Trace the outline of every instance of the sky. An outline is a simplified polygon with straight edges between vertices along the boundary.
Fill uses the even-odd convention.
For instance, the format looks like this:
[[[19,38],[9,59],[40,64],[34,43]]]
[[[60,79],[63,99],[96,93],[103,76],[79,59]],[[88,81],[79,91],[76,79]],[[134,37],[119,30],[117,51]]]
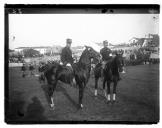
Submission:
[[[154,34],[159,34],[159,14],[9,14],[9,48],[12,49],[19,47],[45,46],[49,46],[58,45],[65,46],[67,38],[71,38],[73,42],[71,46],[86,45],[92,45],[96,42],[98,43],[104,40],[108,40],[111,44],[117,44],[125,42],[127,43],[132,37],[139,37],[137,38],[145,37],[145,35],[149,33]]]

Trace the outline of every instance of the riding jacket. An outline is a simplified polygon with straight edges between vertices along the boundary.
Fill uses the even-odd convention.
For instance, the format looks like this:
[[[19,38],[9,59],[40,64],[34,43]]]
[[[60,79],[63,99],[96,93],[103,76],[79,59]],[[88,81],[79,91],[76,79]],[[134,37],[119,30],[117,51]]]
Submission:
[[[105,47],[101,49],[100,52],[100,53],[102,57],[103,62],[104,61],[108,61],[111,57],[110,58],[110,53],[112,53],[111,49],[107,48],[109,47]]]
[[[72,52],[70,48],[69,47],[65,47],[62,49],[61,56],[61,60],[64,65],[66,65],[68,63],[72,64],[73,63]]]

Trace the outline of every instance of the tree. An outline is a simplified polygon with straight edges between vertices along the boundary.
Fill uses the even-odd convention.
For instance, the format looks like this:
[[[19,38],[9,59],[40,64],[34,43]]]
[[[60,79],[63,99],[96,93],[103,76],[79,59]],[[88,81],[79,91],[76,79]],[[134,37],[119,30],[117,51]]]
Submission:
[[[35,57],[40,55],[40,52],[36,50],[32,49],[24,49],[23,51],[24,57]]]

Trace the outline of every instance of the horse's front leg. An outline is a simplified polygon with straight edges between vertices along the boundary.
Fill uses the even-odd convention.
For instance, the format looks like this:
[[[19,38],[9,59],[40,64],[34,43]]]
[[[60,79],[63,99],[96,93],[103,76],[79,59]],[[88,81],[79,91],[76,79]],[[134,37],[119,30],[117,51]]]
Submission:
[[[100,78],[95,77],[95,96],[97,96],[98,83],[98,79]]]
[[[79,104],[80,108],[83,108],[83,103],[82,102],[84,90],[84,85],[83,84],[79,84]]]
[[[50,95],[49,93],[50,97],[51,103],[50,105],[52,109],[54,109],[54,105],[55,107],[54,102],[54,92],[56,88],[57,82],[55,82],[52,86],[50,90]]]
[[[107,101],[109,102],[111,100],[110,97],[110,86],[111,82],[109,81],[107,81]]]

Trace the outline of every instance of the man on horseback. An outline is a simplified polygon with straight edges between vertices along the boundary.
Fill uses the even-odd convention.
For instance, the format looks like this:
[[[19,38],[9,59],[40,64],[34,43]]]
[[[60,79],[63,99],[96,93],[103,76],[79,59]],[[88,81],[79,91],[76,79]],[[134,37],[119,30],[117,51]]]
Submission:
[[[73,63],[72,52],[70,48],[71,48],[72,39],[71,41],[71,39],[67,39],[66,42],[66,46],[62,49],[61,56],[61,61],[64,66],[70,66],[70,68]]]
[[[104,71],[106,63],[107,63],[111,60],[112,56],[112,52],[111,49],[108,48],[108,41],[106,40],[104,41],[103,42],[103,46],[104,46],[100,51],[101,56],[102,60],[102,66],[101,75],[102,81],[104,76]],[[112,81],[112,78],[111,79]]]
[[[109,63],[111,61],[112,57],[112,53],[111,49],[108,48],[108,41],[106,40],[104,41],[103,42],[103,46],[104,46],[100,51],[100,52],[102,59],[102,66],[101,75],[102,81],[104,76],[104,71],[106,63]],[[120,76],[119,75],[119,80],[121,80]],[[113,80],[113,78],[109,78],[112,80]],[[111,71],[110,73],[112,73]]]
[[[72,65],[74,62],[74,60],[72,56],[71,43],[72,45],[72,39],[69,39],[69,37],[66,41],[66,46],[62,49],[61,56],[61,65],[66,66],[71,68],[68,69],[73,71]],[[76,84],[75,78],[73,78],[73,80],[71,84],[74,85]]]

